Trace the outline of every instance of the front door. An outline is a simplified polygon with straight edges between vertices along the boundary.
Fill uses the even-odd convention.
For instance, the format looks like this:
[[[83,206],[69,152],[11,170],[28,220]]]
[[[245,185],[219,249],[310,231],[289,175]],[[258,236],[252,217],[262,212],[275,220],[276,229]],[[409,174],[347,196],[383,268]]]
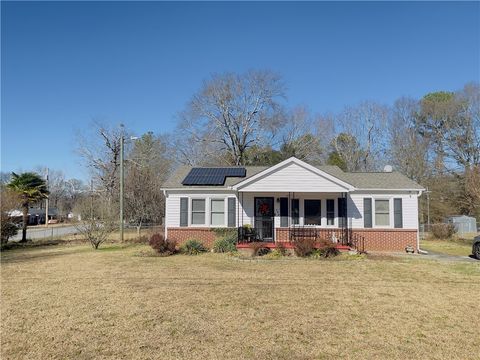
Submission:
[[[274,221],[274,197],[255,197],[255,229],[257,233],[259,238],[263,241],[273,241]]]

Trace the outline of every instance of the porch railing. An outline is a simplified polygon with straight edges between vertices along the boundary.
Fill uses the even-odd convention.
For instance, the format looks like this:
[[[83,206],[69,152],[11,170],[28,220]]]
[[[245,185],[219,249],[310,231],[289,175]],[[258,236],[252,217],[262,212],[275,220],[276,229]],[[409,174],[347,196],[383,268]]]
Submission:
[[[323,242],[337,244],[345,246],[349,246],[363,253],[365,249],[365,240],[363,236],[353,231],[352,229],[340,228],[331,229],[327,228],[319,228],[307,226],[294,226],[288,228],[288,240],[279,242],[295,243],[294,242],[299,239],[309,238],[317,242]],[[264,241],[260,236],[262,232],[254,228],[238,227],[238,243],[247,243],[251,242]]]

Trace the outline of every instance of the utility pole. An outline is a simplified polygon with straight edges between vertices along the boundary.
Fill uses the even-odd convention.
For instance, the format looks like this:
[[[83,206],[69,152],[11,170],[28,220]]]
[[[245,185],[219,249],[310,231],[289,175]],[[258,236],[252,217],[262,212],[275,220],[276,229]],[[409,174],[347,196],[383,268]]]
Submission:
[[[122,129],[120,141],[120,197],[119,201],[120,209],[120,241],[123,242],[124,240],[124,130],[123,123],[121,126]]]
[[[49,201],[49,195],[47,195],[46,198],[45,219],[45,227],[48,227],[48,219]],[[49,170],[47,166],[46,171],[46,186],[48,192],[49,178]]]
[[[122,131],[121,130],[120,144],[120,197],[119,201],[120,209],[120,241],[123,242],[124,240],[124,147],[125,139],[124,124],[120,124]],[[129,141],[137,140],[139,138],[134,136],[130,136],[128,140]]]

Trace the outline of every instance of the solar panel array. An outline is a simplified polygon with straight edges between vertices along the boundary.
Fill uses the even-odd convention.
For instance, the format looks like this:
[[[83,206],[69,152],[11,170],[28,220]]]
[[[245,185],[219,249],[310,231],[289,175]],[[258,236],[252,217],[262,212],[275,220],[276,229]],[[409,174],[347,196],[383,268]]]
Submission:
[[[191,170],[185,178],[182,183],[184,185],[224,185],[226,177],[246,177],[246,169],[238,167],[227,167],[225,168],[192,168]]]

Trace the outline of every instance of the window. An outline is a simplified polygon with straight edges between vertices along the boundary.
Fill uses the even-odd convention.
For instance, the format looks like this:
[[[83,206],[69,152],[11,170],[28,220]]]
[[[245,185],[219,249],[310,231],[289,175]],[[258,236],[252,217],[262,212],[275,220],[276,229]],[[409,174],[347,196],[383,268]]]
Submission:
[[[334,225],[335,212],[334,211],[334,200],[332,199],[327,199],[326,201],[327,219],[327,225]]]
[[[338,217],[338,225],[339,227],[343,227],[346,226],[345,217],[346,219],[346,198],[338,198],[338,211],[337,209]]]
[[[194,225],[201,225],[205,224],[205,199],[192,199],[192,209],[191,224]]]
[[[222,199],[212,199],[211,202],[211,225],[224,225],[225,223],[224,208],[224,200]]]
[[[304,200],[304,209],[305,215],[304,224],[307,225],[321,225],[321,200]]]
[[[292,216],[293,224],[297,225],[298,223],[299,225],[299,199],[292,199],[291,202],[292,212]]]
[[[375,225],[378,226],[389,226],[390,224],[389,204],[389,200],[375,200]]]

